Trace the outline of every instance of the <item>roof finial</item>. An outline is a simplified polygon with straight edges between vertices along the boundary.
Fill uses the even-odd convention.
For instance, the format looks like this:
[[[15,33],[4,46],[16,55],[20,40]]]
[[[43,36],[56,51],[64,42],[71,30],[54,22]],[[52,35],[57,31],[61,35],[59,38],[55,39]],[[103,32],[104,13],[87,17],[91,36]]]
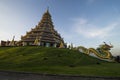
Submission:
[[[47,12],[49,12],[49,5],[47,8]]]

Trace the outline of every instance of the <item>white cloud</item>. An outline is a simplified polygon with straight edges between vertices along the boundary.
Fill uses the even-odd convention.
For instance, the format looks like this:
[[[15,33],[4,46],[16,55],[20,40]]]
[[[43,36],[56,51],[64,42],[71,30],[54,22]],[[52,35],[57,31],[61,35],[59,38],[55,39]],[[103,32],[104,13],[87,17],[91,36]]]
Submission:
[[[119,46],[115,47],[115,48],[111,50],[111,53],[115,56],[119,55],[120,57],[120,49],[119,51],[120,47]]]
[[[111,32],[118,24],[119,23],[112,23],[107,26],[103,27],[100,27],[95,25],[88,22],[88,20],[81,18],[74,20],[74,24],[73,27],[75,32],[79,35],[83,35],[84,37],[91,38],[103,38],[109,36],[110,36]]]

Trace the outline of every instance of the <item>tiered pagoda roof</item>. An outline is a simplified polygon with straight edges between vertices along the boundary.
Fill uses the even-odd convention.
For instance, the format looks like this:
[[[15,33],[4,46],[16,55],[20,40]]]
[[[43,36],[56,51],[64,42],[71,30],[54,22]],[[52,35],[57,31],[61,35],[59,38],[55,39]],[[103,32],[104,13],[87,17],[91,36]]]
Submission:
[[[22,36],[21,37],[21,41],[24,42],[28,43],[31,42],[31,44],[34,43],[35,39],[38,38],[40,43],[42,42],[47,43],[51,43],[55,44],[53,43],[60,44],[61,42],[65,43],[64,42],[60,35],[54,28],[53,22],[52,21],[51,16],[49,12],[49,10],[47,10],[43,15],[43,16],[41,20],[38,24],[39,25],[34,26],[36,27],[30,30],[32,31],[26,32],[26,35]]]

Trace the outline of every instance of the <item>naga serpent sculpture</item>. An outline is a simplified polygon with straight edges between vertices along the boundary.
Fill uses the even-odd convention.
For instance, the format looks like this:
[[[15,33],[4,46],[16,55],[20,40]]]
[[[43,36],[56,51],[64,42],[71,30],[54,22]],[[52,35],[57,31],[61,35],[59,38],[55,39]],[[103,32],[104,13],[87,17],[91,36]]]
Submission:
[[[104,42],[104,44],[100,45],[97,49],[91,48],[88,49],[82,46],[79,46],[77,49],[81,52],[89,55],[90,54],[92,53],[98,57],[102,59],[112,59],[113,57],[110,51],[110,48],[113,48],[113,45],[109,44],[111,45],[109,45]]]

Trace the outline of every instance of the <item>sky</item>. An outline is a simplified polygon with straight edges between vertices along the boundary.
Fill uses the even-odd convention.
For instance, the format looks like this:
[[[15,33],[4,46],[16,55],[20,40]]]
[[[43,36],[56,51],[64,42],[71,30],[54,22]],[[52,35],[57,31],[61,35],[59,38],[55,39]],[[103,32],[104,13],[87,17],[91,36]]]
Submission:
[[[66,43],[71,44],[72,42],[74,46],[83,46],[89,48],[91,47],[96,48],[101,44],[103,44],[103,42],[110,43],[114,46],[112,50],[111,51],[113,55],[120,55],[120,4],[120,0],[0,0],[0,40],[12,40],[13,36],[15,36],[15,40],[20,40],[21,36],[26,34],[26,31],[29,31],[37,25],[40,20],[41,20],[42,16],[49,6],[49,11],[52,17],[52,22],[53,20],[54,27],[61,35]]]

